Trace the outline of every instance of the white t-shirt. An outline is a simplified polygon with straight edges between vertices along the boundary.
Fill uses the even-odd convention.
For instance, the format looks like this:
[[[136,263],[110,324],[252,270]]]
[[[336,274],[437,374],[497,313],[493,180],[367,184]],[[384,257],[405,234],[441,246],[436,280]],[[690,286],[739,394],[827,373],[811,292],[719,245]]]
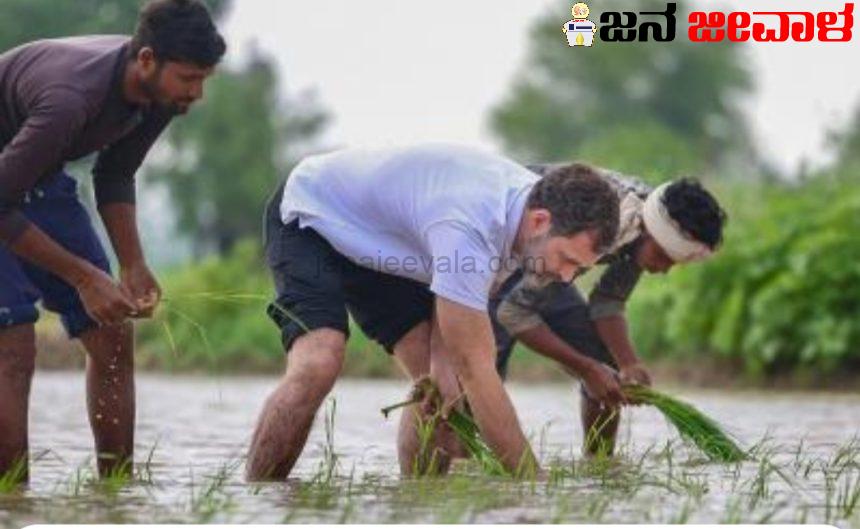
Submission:
[[[525,207],[529,192],[539,177],[524,167],[502,157],[465,147],[445,144],[428,144],[403,148],[375,150],[345,150],[304,159],[292,172],[285,188],[281,211],[282,220],[286,223],[298,219],[300,227],[311,227],[327,240],[337,251],[359,265],[428,284],[434,294],[484,312],[497,272],[512,266],[511,250]]]

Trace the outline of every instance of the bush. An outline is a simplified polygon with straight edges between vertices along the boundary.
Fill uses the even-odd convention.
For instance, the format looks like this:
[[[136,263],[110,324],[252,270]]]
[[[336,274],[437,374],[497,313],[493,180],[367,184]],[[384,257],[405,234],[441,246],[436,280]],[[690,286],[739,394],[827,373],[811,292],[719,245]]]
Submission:
[[[258,243],[245,240],[224,258],[213,257],[167,273],[163,276],[164,302],[153,321],[141,325],[138,338],[140,346],[139,363],[146,367],[173,370],[209,372],[281,372],[284,365],[284,355],[279,332],[266,313],[266,308],[273,295],[273,288]],[[349,374],[367,376],[388,376],[394,371],[394,363],[379,347],[368,339],[353,325],[350,339],[347,346],[348,351],[345,371]]]
[[[857,365],[860,358],[860,247],[860,185],[854,181],[822,179],[792,188],[776,187],[735,189],[729,203],[733,205],[724,248],[708,263],[680,268],[665,278],[647,278],[630,301],[629,314],[637,343],[646,355],[653,357],[713,352],[726,358],[739,359],[750,374],[772,374],[801,368],[825,374],[845,365]]]

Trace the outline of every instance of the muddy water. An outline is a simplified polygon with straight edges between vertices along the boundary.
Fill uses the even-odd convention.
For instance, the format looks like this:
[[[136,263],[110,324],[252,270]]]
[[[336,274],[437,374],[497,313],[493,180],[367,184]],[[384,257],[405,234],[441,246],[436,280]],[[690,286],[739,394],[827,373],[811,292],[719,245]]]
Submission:
[[[250,487],[242,483],[243,457],[260,405],[274,385],[275,378],[198,378],[143,375],[138,378],[137,460],[151,459],[142,481],[111,490],[93,485],[91,435],[86,421],[83,377],[78,373],[37,373],[31,411],[32,485],[24,493],[0,498],[0,525],[17,526],[37,522],[228,522],[339,521],[547,521],[657,522],[664,521],[830,521],[844,527],[858,526],[858,510],[850,505],[853,479],[860,480],[860,458],[847,443],[860,431],[860,396],[682,391],[678,393],[726,425],[749,446],[769,436],[773,460],[785,466],[780,472],[762,472],[759,461],[733,468],[703,463],[681,445],[669,456],[664,443],[676,437],[656,411],[642,407],[626,414],[622,428],[624,458],[621,470],[575,476],[553,486],[540,483],[528,486],[457,473],[451,478],[416,483],[399,481],[395,453],[396,417],[385,421],[378,410],[405,397],[406,384],[398,381],[341,380],[335,388],[334,448],[339,457],[334,480],[312,482],[324,461],[325,431],[319,418],[292,480],[286,485]],[[509,386],[520,418],[544,461],[554,460],[567,467],[579,460],[580,431],[577,422],[578,393],[571,384],[513,385]],[[840,446],[849,446],[843,461],[830,466]]]

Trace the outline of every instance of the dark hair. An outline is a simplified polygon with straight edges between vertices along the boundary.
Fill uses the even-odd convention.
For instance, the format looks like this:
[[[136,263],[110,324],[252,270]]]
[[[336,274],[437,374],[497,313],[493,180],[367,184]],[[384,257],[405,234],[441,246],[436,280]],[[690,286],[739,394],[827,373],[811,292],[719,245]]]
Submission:
[[[727,215],[716,200],[698,181],[688,178],[684,178],[674,182],[667,187],[662,199],[664,205],[670,217],[678,223],[683,231],[714,250],[722,243],[724,226],[727,220]]]
[[[218,33],[208,9],[200,0],[151,0],[141,9],[135,34],[132,39],[130,53],[134,58],[144,46],[151,48],[158,61],[186,62],[205,68],[218,65],[226,50],[226,45],[222,36]]]
[[[583,231],[592,231],[596,234],[595,251],[602,252],[612,244],[617,234],[619,223],[619,202],[618,195],[606,181],[600,177],[596,170],[586,165],[577,163],[553,168],[535,184],[528,198],[527,205],[529,209],[543,208],[548,210],[552,217],[551,235],[570,236]]]

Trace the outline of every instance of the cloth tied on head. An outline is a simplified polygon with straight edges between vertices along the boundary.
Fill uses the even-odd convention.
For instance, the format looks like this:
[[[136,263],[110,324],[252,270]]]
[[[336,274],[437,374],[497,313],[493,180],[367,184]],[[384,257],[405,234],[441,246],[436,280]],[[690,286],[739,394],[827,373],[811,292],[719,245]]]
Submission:
[[[669,214],[663,201],[664,194],[671,183],[665,183],[652,191],[645,201],[643,209],[643,219],[645,227],[659,245],[675,263],[686,263],[706,260],[713,252],[708,246],[694,239],[682,230],[678,224]]]

